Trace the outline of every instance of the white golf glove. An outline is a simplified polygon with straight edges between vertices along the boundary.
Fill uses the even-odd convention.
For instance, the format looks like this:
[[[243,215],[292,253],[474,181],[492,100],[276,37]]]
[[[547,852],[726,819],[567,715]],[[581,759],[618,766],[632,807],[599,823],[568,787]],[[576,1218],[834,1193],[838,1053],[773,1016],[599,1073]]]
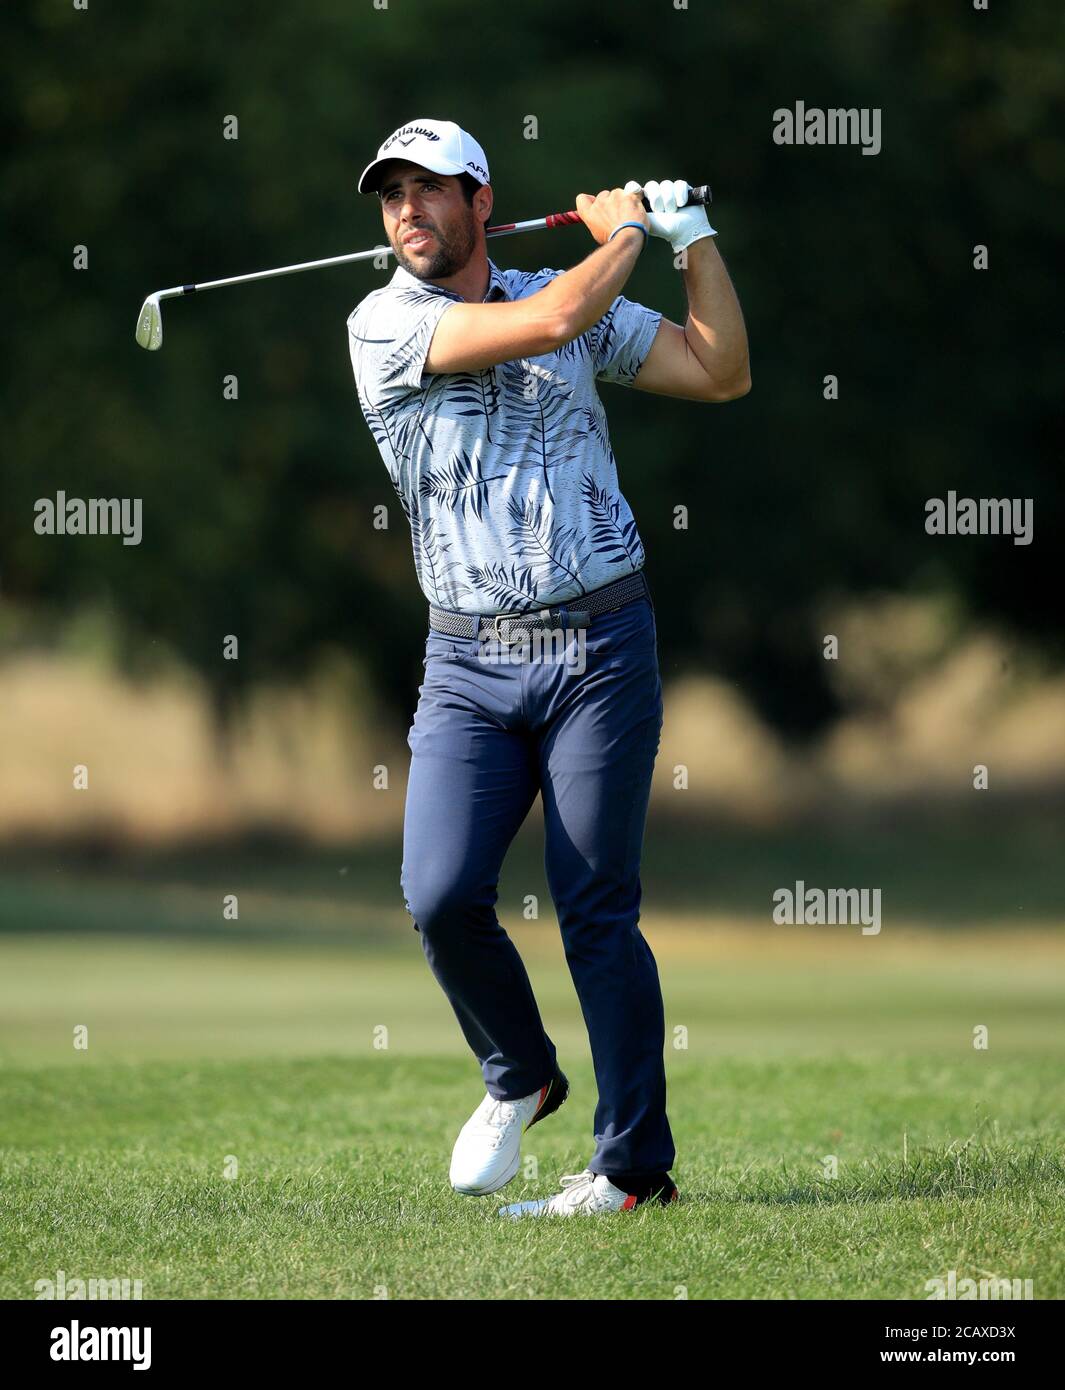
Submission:
[[[631,179],[625,186],[624,192],[639,192],[641,188],[650,208],[648,216],[651,234],[669,241],[675,254],[685,249],[696,241],[717,234],[709,224],[704,205],[698,204],[687,206],[688,186],[685,180],[651,181],[641,184]]]

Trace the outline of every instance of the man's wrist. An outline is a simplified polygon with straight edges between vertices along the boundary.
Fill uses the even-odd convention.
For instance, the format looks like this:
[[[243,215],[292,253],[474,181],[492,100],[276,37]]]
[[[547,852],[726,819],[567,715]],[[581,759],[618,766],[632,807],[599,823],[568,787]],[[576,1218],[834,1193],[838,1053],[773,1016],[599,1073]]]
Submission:
[[[701,241],[714,238],[717,234],[715,230],[707,224],[706,228],[701,228],[694,236],[689,232],[680,234],[675,240],[671,240],[671,248],[676,255]]]
[[[618,224],[607,239],[608,243],[614,240],[623,238],[627,232],[638,233],[641,244],[647,241],[649,237],[649,230],[644,224],[634,221],[629,221]]]

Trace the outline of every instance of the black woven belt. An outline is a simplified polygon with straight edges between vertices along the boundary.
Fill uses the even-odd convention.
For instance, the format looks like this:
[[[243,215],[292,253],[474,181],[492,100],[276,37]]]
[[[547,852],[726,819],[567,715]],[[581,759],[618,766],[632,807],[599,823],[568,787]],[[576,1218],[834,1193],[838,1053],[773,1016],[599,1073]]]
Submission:
[[[564,604],[530,612],[511,612],[492,615],[470,615],[439,608],[431,604],[429,610],[430,628],[444,635],[467,639],[498,640],[507,645],[523,640],[535,630],[552,629],[561,626],[564,618],[566,628],[587,628],[592,618],[614,611],[639,598],[651,597],[644,573],[640,571],[599,589],[575,597]]]

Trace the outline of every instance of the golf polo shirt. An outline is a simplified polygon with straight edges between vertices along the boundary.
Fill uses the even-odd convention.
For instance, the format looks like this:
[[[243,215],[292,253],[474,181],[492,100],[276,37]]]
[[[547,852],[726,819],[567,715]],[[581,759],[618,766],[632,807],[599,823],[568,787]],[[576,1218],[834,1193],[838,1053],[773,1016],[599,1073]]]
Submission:
[[[596,325],[555,352],[506,362],[480,371],[425,374],[424,365],[437,321],[460,296],[397,267],[391,281],[362,300],[347,320],[350,354],[360,405],[409,522],[417,577],[427,600],[443,608],[473,614],[531,610],[560,604],[642,569],[645,554],[631,510],[620,491],[605,413],[595,381],[631,385],[652,346],[662,315],[619,295]],[[501,270],[489,259],[490,282],[484,303],[520,299],[534,294],[562,272]]]

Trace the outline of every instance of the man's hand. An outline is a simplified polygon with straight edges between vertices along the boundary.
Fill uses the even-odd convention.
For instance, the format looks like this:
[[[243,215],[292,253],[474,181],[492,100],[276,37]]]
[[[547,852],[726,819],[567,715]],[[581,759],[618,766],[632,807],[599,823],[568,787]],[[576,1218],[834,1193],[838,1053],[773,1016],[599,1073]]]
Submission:
[[[603,246],[617,226],[628,221],[636,221],[650,230],[650,223],[639,193],[616,188],[612,190],[602,190],[594,197],[584,193],[577,195],[575,207],[581,218],[598,244]]]
[[[688,187],[684,180],[651,181],[642,185],[643,193],[651,207],[649,222],[651,234],[669,241],[675,255],[699,239],[716,235],[716,231],[709,224],[704,206],[700,204],[686,206]],[[630,180],[624,191],[639,194],[640,184]]]

